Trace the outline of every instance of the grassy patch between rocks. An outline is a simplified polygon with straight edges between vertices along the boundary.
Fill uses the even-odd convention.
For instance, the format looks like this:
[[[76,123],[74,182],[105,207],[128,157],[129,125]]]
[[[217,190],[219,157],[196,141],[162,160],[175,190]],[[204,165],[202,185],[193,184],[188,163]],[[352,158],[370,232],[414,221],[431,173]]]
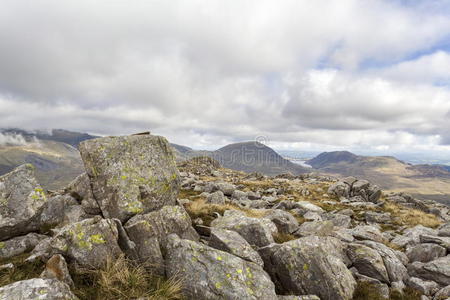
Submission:
[[[34,278],[39,277],[44,269],[44,265],[41,261],[29,262],[25,262],[25,260],[28,256],[28,254],[24,254],[10,259],[0,259],[0,265],[11,263],[15,266],[11,269],[4,269],[0,270],[0,287],[13,283],[17,281],[26,280]]]
[[[274,241],[279,244],[297,239],[298,238],[291,234],[282,233],[278,232],[279,233],[273,234]]]
[[[383,207],[385,211],[389,212],[395,221],[396,225],[405,225],[411,227],[418,225],[422,225],[428,227],[435,228],[442,224],[436,216],[432,214],[426,213],[417,209],[407,208],[392,202],[386,202]]]
[[[134,263],[123,256],[115,260],[108,260],[106,267],[101,270],[94,270],[72,271],[71,273],[76,286],[74,292],[80,299],[93,300],[104,300],[102,299],[115,300],[124,299],[124,300],[141,298],[148,300],[177,300],[184,299],[182,295],[182,284],[180,279],[175,278],[167,279],[154,276],[148,272],[143,265]]]
[[[379,293],[377,289],[374,285],[367,282],[359,282],[353,296],[353,300],[388,300],[383,297]],[[420,300],[421,296],[419,292],[415,290],[410,288],[406,288],[402,294],[396,291],[391,293],[389,299],[392,300]]]

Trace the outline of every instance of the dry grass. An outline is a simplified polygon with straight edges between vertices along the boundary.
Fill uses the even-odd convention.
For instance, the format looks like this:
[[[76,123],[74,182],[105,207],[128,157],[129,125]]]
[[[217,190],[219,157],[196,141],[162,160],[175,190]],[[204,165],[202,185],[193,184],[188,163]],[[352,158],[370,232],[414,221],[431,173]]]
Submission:
[[[0,287],[13,283],[13,282],[30,279],[38,277],[44,269],[44,264],[39,261],[33,262],[25,262],[25,260],[28,256],[28,254],[24,254],[10,259],[4,259],[0,260],[0,265],[11,263],[15,264],[13,269],[8,269],[0,270]]]
[[[375,287],[371,284],[367,282],[359,282],[353,296],[353,300],[387,300],[384,298],[380,295]],[[389,299],[392,300],[421,300],[421,294],[417,291],[407,287],[404,291],[403,295],[397,292],[391,293]]]
[[[104,299],[117,300],[121,299],[126,300],[140,298],[150,300],[176,300],[183,299],[181,280],[173,278],[171,279],[166,279],[154,276],[146,270],[144,266],[136,264],[122,256],[116,260],[108,259],[107,263],[105,268],[100,270],[87,270],[74,272],[74,279],[76,287],[74,293],[82,299],[93,300],[102,300]]]
[[[298,238],[291,234],[281,233],[279,232],[275,234],[274,233],[273,237],[276,243],[281,244],[285,242],[291,241],[296,239]]]
[[[442,224],[442,223],[435,215],[426,213],[422,211],[415,209],[404,207],[395,203],[387,201],[383,207],[385,211],[390,213],[394,220],[394,224],[401,226],[405,225],[411,227],[418,225],[422,225],[428,227],[435,228]]]
[[[185,205],[186,210],[190,216],[192,220],[199,218],[203,219],[204,225],[209,226],[211,222],[216,218],[215,213],[222,215],[227,210],[236,210],[244,212],[248,217],[261,218],[265,216],[269,212],[265,210],[251,209],[244,209],[232,204],[222,204],[224,205],[206,203],[205,199],[200,198]]]

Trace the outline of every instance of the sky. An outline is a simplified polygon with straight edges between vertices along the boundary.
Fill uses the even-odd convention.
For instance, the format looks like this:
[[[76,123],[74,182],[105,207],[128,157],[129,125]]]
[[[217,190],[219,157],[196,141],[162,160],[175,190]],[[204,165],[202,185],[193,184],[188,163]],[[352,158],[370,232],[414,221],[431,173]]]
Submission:
[[[117,135],[146,131],[165,136],[171,141],[198,149],[214,149],[229,143],[256,139],[278,149],[299,150],[363,149],[369,151],[401,151],[450,152],[450,0],[313,0],[238,0],[171,0],[96,1],[88,0],[0,0],[0,127],[16,127],[30,130],[60,128],[104,135]]]

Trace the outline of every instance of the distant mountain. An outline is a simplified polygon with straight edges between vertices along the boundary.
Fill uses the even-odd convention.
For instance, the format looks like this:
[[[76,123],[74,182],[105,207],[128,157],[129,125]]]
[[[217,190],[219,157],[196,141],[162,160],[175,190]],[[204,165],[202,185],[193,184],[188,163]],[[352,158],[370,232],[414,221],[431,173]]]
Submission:
[[[86,133],[75,132],[59,129],[54,129],[50,133],[39,131],[33,132],[15,128],[0,129],[0,133],[6,141],[0,144],[0,175],[5,174],[21,164],[30,163],[36,167],[36,175],[39,182],[47,189],[58,189],[63,187],[84,171],[84,168],[77,148],[80,142],[97,137]]]
[[[51,141],[62,142],[70,145],[77,148],[80,143],[85,140],[96,138],[99,137],[84,133],[74,132],[61,129],[54,129],[49,133],[41,131],[32,132],[20,129],[14,128],[7,129],[0,129],[0,132],[7,134],[11,134],[20,135],[26,139],[27,141],[31,141],[31,139],[36,138],[40,140],[46,140]]]
[[[266,145],[256,142],[244,142],[227,145],[211,153],[211,157],[217,160],[223,167],[246,172],[259,172],[268,175],[275,175],[288,172],[294,174],[298,174],[310,172],[310,170],[299,165],[293,163],[285,159],[272,149]]]
[[[436,165],[413,165],[402,161],[390,156],[359,156],[347,151],[337,151],[333,152],[325,152],[306,162],[319,172],[339,176],[352,176],[366,179],[389,191],[403,191],[423,199],[433,199],[450,204],[450,170],[444,166]]]

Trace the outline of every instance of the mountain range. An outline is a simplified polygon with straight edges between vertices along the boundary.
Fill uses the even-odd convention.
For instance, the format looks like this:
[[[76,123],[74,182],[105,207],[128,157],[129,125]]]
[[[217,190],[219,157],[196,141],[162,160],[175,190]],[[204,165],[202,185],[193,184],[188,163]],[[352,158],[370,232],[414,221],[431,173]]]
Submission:
[[[314,172],[340,177],[353,176],[366,179],[378,185],[385,190],[394,192],[403,191],[423,199],[431,199],[450,204],[450,167],[441,165],[413,165],[402,161],[390,156],[360,156],[347,151],[324,152],[305,162],[313,168],[307,168],[282,157],[275,151],[266,145],[256,142],[243,142],[227,145],[215,151],[197,150],[182,145],[172,144],[177,160],[181,162],[197,156],[208,156],[217,160],[223,167],[244,172],[259,172],[271,176],[289,172],[295,175]],[[42,185],[48,189],[57,189],[66,185],[84,169],[77,149],[79,142],[98,136],[58,129],[47,132],[31,132],[19,129],[1,129],[0,133],[5,135],[22,137],[25,142],[17,144],[0,143],[0,175],[5,174],[22,163],[31,163],[37,167],[37,175]]]

